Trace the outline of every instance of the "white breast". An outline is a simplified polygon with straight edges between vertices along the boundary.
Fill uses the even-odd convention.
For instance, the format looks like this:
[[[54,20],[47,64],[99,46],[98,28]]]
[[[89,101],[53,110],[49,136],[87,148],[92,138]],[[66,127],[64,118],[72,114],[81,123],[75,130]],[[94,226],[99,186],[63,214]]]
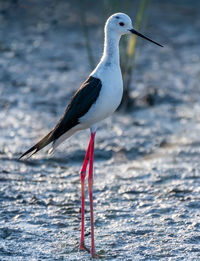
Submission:
[[[106,66],[105,63],[102,67],[95,71],[91,74],[92,76],[100,79],[102,83],[102,87],[98,98],[96,102],[84,116],[80,118],[80,123],[90,125],[92,125],[104,119],[109,116],[116,110],[120,103],[122,98],[123,92],[123,85],[121,71],[119,66]]]

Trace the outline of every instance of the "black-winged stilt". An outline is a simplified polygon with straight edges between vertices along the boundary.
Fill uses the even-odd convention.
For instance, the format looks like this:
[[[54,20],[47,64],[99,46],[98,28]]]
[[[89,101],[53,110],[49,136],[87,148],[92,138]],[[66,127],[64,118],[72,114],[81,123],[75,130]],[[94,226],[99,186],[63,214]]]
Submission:
[[[84,240],[84,201],[85,197],[84,186],[87,166],[89,160],[88,188],[89,192],[90,206],[91,230],[91,253],[92,257],[98,256],[95,251],[94,238],[93,211],[93,163],[94,141],[97,128],[97,123],[109,116],[115,111],[121,102],[123,91],[123,85],[119,59],[119,41],[121,36],[125,34],[135,34],[156,44],[162,47],[163,46],[133,29],[132,22],[128,15],[121,13],[117,13],[109,17],[105,25],[105,31],[104,50],[102,58],[97,66],[87,79],[77,91],[72,98],[62,117],[55,127],[41,140],[22,155],[21,158],[27,155],[31,156],[52,142],[52,150],[54,150],[58,145],[77,131],[90,128],[91,136],[81,171],[80,175],[81,179],[82,212],[81,233],[80,250],[89,250],[85,247]]]

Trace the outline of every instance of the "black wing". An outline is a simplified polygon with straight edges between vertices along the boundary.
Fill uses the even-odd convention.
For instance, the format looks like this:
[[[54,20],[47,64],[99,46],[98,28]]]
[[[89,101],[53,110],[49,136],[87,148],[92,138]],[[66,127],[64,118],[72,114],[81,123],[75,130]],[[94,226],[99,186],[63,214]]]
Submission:
[[[99,95],[101,88],[102,85],[100,79],[90,76],[83,84],[74,95],[71,100],[65,112],[60,120],[57,125],[56,125],[52,134],[54,140],[57,139],[66,132],[75,126],[79,123],[79,119],[87,113],[91,107],[96,101]]]
[[[23,154],[22,154],[20,158],[21,158],[28,154],[32,152],[31,156],[49,144],[57,139],[72,128],[79,124],[79,119],[87,113],[91,107],[96,101],[99,95],[102,85],[101,80],[97,78],[90,76],[82,85],[77,91],[72,98],[64,113],[62,117],[55,127],[53,128],[49,134],[48,134],[35,145]]]

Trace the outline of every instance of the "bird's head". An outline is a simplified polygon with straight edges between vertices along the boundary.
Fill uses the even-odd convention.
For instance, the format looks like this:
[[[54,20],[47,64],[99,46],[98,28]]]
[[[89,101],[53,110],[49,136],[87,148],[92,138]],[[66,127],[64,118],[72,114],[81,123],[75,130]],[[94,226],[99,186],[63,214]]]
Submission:
[[[163,46],[147,37],[140,33],[134,29],[132,23],[131,18],[127,15],[123,13],[116,13],[109,17],[107,21],[105,26],[105,30],[109,32],[109,33],[113,32],[120,36],[124,35],[125,34],[134,34],[143,38],[153,43],[162,47],[164,47]]]
[[[129,16],[123,13],[116,13],[109,17],[106,23],[106,27],[109,32],[114,32],[120,35],[120,36],[125,34],[129,34],[131,29],[133,28],[132,23],[132,22]]]

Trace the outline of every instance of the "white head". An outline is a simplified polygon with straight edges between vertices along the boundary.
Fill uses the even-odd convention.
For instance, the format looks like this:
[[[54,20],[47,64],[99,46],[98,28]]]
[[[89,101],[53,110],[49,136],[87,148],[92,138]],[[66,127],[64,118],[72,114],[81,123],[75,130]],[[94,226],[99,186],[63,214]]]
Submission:
[[[130,17],[127,15],[123,13],[116,13],[111,16],[110,16],[106,22],[105,27],[105,32],[108,34],[114,33],[120,37],[121,36],[125,34],[136,34],[136,35],[141,37],[162,47],[163,46],[158,43],[145,36],[134,29],[133,28],[132,22]]]
[[[107,21],[105,26],[105,30],[109,31],[110,32],[114,32],[120,36],[126,34],[131,34],[130,30],[133,28],[132,22],[129,16],[123,13],[116,13],[109,17]]]

